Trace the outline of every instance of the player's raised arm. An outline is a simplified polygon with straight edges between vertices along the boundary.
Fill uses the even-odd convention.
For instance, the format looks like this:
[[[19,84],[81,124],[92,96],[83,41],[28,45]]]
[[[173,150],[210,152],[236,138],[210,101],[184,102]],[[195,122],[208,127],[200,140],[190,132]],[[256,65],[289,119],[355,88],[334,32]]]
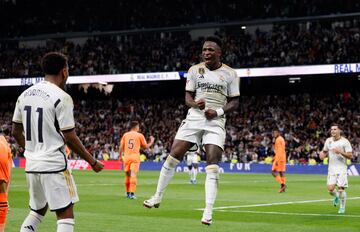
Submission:
[[[147,149],[150,148],[154,143],[155,139],[152,135],[149,137],[150,139],[149,143],[147,143]]]
[[[98,172],[102,170],[104,166],[102,163],[97,160],[87,151],[82,143],[76,134],[74,128],[69,130],[62,131],[62,132],[65,138],[67,145],[77,154],[91,165],[92,169],[96,172]]]

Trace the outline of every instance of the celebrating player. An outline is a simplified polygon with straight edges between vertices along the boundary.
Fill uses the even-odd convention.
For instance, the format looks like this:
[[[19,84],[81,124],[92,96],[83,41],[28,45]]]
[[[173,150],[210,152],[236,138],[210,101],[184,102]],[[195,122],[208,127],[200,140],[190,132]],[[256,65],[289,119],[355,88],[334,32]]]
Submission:
[[[103,164],[97,161],[85,148],[74,131],[75,125],[73,111],[73,102],[71,96],[64,91],[65,85],[69,74],[67,58],[63,54],[52,52],[45,55],[42,60],[42,67],[45,74],[45,81],[39,83],[25,90],[18,98],[13,117],[13,124],[12,133],[19,145],[25,148],[26,166],[25,168],[29,191],[30,201],[29,200],[30,212],[22,224],[20,232],[32,232],[36,231],[37,226],[42,220],[48,208],[52,211],[55,211],[57,216],[57,232],[72,232],[75,224],[73,210],[73,204],[78,201],[78,197],[76,187],[72,175],[68,169],[67,158],[65,152],[65,143],[77,154],[87,161],[95,172],[100,172],[103,168]]]
[[[205,209],[201,221],[203,224],[210,225],[212,222],[212,213],[217,193],[219,178],[219,168],[218,164],[221,159],[225,140],[225,114],[238,108],[240,91],[239,88],[239,78],[234,70],[221,62],[221,40],[215,37],[208,37],[203,44],[202,51],[202,57],[204,62],[193,66],[189,69],[187,79],[186,86],[185,99],[186,105],[190,107],[186,118],[181,124],[176,135],[169,155],[163,165],[160,173],[156,193],[149,199],[144,201],[144,206],[150,208],[159,206],[166,188],[173,176],[177,165],[192,145],[202,143],[205,147],[207,165],[206,170],[205,193]]]
[[[320,159],[324,160],[323,159],[327,156],[329,156],[328,174],[327,181],[327,188],[330,194],[334,197],[333,203],[334,207],[338,205],[340,200],[340,207],[338,213],[343,215],[345,212],[346,196],[346,192],[345,190],[348,186],[347,171],[347,167],[346,160],[352,158],[352,148],[350,143],[345,137],[341,136],[342,129],[336,124],[331,125],[331,137],[327,138],[324,145],[323,149],[320,153]],[[338,190],[335,190],[337,186]]]
[[[137,181],[137,172],[139,171],[140,163],[140,147],[147,149],[153,145],[154,141],[154,137],[150,135],[150,141],[148,145],[143,134],[139,132],[140,128],[138,121],[132,121],[130,124],[130,131],[125,133],[122,137],[120,143],[120,151],[119,149],[120,156],[120,160],[124,152],[124,165],[125,179],[124,181],[126,194],[127,198],[132,199],[136,199],[135,193],[136,189]]]

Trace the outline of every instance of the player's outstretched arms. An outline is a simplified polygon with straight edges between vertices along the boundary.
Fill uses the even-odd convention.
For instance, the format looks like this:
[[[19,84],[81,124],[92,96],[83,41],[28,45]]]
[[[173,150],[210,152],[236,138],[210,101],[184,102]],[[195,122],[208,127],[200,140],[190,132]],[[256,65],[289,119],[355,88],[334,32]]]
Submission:
[[[99,172],[103,169],[104,165],[93,157],[85,148],[84,146],[76,134],[74,129],[70,129],[72,130],[61,131],[64,135],[67,144],[70,148],[74,152],[90,164],[92,168],[95,172]]]

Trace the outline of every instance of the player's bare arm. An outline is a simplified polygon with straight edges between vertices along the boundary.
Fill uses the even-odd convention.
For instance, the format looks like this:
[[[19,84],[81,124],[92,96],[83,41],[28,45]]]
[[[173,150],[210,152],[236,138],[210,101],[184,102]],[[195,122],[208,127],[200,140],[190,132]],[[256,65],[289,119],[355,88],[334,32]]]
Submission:
[[[13,123],[12,126],[12,134],[15,139],[20,146],[24,148],[25,148],[25,138],[23,134],[23,125],[20,123]]]
[[[124,143],[121,142],[120,144],[119,151],[119,160],[122,160],[122,156],[124,151]]]
[[[328,151],[322,150],[320,153],[319,159],[320,158],[322,160],[324,160],[328,155]]]
[[[348,159],[352,159],[353,155],[352,156],[352,152],[346,152],[341,149],[342,148],[337,147],[332,149],[336,154],[341,155],[346,158]]]
[[[194,93],[192,92],[186,91],[185,96],[185,102],[188,107],[197,108],[201,109],[202,111],[205,107],[205,101],[204,99],[200,99],[197,101],[194,100]]]
[[[232,97],[234,98],[229,98],[229,100],[226,105],[222,108],[223,112],[222,113],[220,116],[219,113],[218,110],[210,109],[206,109],[205,111],[205,115],[208,120],[210,120],[216,117],[221,116],[222,114],[230,112],[235,110],[238,108],[239,104],[239,97]]]
[[[151,134],[150,139],[150,141],[147,145],[147,149],[150,148],[154,143],[155,139]]]
[[[70,130],[62,131],[66,141],[66,144],[77,154],[91,165],[92,169],[96,172],[98,172],[102,170],[104,166],[101,162],[97,161],[85,148],[76,134],[74,128]]]

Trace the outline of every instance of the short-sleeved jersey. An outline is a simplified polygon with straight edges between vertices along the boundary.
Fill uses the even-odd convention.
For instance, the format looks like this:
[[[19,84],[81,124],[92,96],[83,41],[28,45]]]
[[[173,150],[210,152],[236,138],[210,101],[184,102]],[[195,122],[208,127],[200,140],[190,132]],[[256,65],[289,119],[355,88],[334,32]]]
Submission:
[[[275,154],[274,161],[286,161],[285,143],[285,141],[283,137],[282,136],[278,136],[275,140],[274,146],[274,150]]]
[[[337,174],[346,174],[347,172],[347,166],[346,161],[347,159],[343,156],[339,154],[336,154],[332,149],[336,148],[340,148],[342,151],[347,152],[352,152],[352,147],[350,143],[346,138],[342,137],[340,139],[336,140],[335,141],[333,137],[329,137],[325,142],[323,150],[324,151],[328,152],[329,156],[329,162],[328,171],[330,175]]]
[[[225,106],[227,102],[227,98],[235,97],[240,96],[240,83],[239,78],[235,70],[224,64],[219,68],[215,70],[210,70],[206,67],[204,63],[200,63],[191,67],[188,72],[187,77],[186,87],[186,91],[195,92],[195,101],[201,99],[205,99],[205,109],[211,109],[216,110]],[[206,119],[203,111],[197,108],[190,108],[186,119],[193,120],[197,120]],[[212,120],[213,121],[224,127],[225,125],[225,116],[220,117]]]
[[[75,127],[73,112],[73,101],[70,95],[51,82],[43,81],[25,90],[18,98],[13,117],[13,123],[23,123],[25,139],[25,151],[24,155],[26,158],[26,172],[41,173],[61,172],[67,169],[67,160],[65,152],[65,141],[61,131],[69,130]]]
[[[10,174],[12,166],[11,150],[4,136],[0,135],[0,180],[2,180],[6,182],[9,182],[10,178]]]
[[[125,133],[122,137],[120,142],[120,146],[123,148],[124,156],[125,160],[127,158],[139,159],[140,157],[140,148],[142,147],[146,147],[147,143],[143,134],[135,131],[130,131]]]

